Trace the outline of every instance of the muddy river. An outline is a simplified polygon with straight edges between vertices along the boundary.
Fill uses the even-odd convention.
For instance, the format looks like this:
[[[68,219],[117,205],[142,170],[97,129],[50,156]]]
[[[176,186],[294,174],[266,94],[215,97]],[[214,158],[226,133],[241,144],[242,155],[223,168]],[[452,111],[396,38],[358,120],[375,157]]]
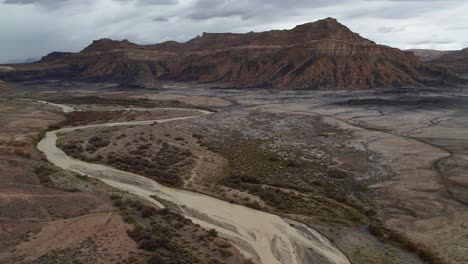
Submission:
[[[191,118],[195,118],[201,114],[209,114],[209,112],[200,110],[186,109],[188,111],[198,111],[197,115],[193,116],[160,120],[137,121],[91,125],[66,128],[47,132],[43,139],[38,143],[38,149],[43,152],[51,163],[58,167],[100,179],[111,186],[136,195],[162,207],[160,202],[152,197],[171,202],[180,209],[183,214],[194,222],[208,229],[214,228],[222,235],[232,241],[241,252],[256,262],[268,264],[281,263],[287,264],[312,263],[350,263],[347,257],[329,240],[314,229],[300,223],[271,214],[246,207],[230,203],[202,194],[164,186],[148,178],[103,165],[90,163],[75,159],[68,156],[56,146],[57,134],[71,132],[75,130],[88,128],[136,125],[147,125]],[[74,111],[70,107],[63,105],[54,105],[67,112]]]

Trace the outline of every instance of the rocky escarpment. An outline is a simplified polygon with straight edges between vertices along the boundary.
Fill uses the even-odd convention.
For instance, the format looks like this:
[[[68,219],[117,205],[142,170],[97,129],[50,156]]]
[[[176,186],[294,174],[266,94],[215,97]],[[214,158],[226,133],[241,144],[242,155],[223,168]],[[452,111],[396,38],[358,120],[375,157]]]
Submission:
[[[239,86],[265,86],[286,89],[307,89],[340,88],[356,89],[376,87],[401,86],[405,85],[420,86],[430,81],[439,83],[447,81],[445,72],[427,65],[423,63],[411,53],[378,44],[364,38],[332,18],[297,26],[290,30],[274,30],[266,32],[240,34],[228,33],[206,33],[184,43],[171,41],[153,45],[139,45],[126,41],[115,41],[108,39],[95,41],[79,53],[65,56],[36,65],[35,68],[46,72],[41,74],[42,78],[50,74],[60,74],[74,78],[88,80],[110,80],[124,82],[139,80],[162,80],[208,82],[226,82]],[[29,67],[27,77],[36,78]],[[55,67],[53,71],[47,72],[49,67]]]

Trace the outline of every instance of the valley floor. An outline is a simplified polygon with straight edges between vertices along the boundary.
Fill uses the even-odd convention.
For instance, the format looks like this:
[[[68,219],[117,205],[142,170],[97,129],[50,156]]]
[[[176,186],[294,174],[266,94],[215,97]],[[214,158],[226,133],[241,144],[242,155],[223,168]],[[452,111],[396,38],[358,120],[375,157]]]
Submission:
[[[1,256],[8,258],[32,255],[27,259],[52,254],[48,243],[32,243],[44,240],[51,225],[65,226],[69,220],[98,225],[102,219],[121,227],[127,225],[115,211],[112,200],[100,183],[79,192],[68,192],[66,198],[81,204],[81,212],[63,212],[69,209],[59,207],[60,212],[51,216],[49,208],[30,216],[9,215],[18,208],[33,212],[34,203],[44,201],[27,199],[32,195],[63,195],[55,188],[44,187],[34,170],[40,167],[40,154],[32,146],[48,125],[60,123],[62,127],[115,122],[161,119],[195,114],[176,110],[147,110],[154,108],[200,108],[214,111],[209,115],[179,121],[141,126],[103,127],[83,129],[59,135],[58,145],[69,155],[84,161],[109,165],[115,168],[145,176],[166,185],[203,193],[234,203],[269,212],[304,223],[320,231],[345,253],[352,263],[466,263],[468,254],[468,207],[468,174],[468,131],[467,104],[468,89],[460,88],[428,89],[416,88],[386,89],[350,92],[342,91],[283,91],[223,89],[187,84],[167,84],[163,88],[138,90],[115,88],[110,84],[92,84],[47,82],[17,86],[8,96],[50,101],[83,110],[62,116],[54,106],[17,100],[2,101],[2,133],[6,133],[3,149],[16,160],[25,155],[32,155],[28,160],[38,160],[33,164],[4,160],[9,166],[3,179],[7,184],[1,198],[10,202],[0,211],[5,222],[2,235],[16,237],[17,242],[2,246]],[[113,235],[121,237],[128,250],[143,260],[148,253],[127,236],[125,228]],[[15,150],[18,140],[29,137],[27,154]],[[24,219],[26,227],[10,224],[12,219]],[[69,229],[64,226],[56,237],[65,236]],[[33,129],[29,120],[44,120]],[[29,181],[34,181],[36,194],[31,194]],[[26,236],[36,237],[32,242],[19,240]],[[95,236],[82,231],[81,236],[88,238]],[[56,207],[44,204],[41,208]],[[19,174],[21,169],[30,171]],[[116,255],[110,251],[109,258]]]

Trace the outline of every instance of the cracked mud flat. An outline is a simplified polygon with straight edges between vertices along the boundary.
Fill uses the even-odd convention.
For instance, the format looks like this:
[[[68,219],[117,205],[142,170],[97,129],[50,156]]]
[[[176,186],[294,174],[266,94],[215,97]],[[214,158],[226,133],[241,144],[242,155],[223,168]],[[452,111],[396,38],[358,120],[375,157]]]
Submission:
[[[377,169],[369,172],[361,172],[353,175],[368,186],[373,192],[378,215],[385,227],[402,234],[418,245],[438,255],[447,263],[466,263],[468,254],[468,216],[466,203],[467,195],[467,126],[466,110],[468,94],[468,88],[421,89],[417,88],[375,90],[354,92],[340,91],[329,92],[325,91],[285,91],[279,92],[260,90],[210,89],[188,86],[179,88],[167,87],[149,95],[156,99],[160,96],[168,98],[184,98],[184,102],[190,104],[190,97],[197,97],[193,105],[210,104],[218,111],[232,111],[236,110],[304,116],[302,115],[320,116],[326,122],[351,131],[357,138],[353,144],[358,148],[381,155],[378,160],[370,160]],[[284,243],[273,236],[268,243],[268,247],[274,246],[278,252],[284,252]],[[353,249],[347,248],[346,238],[333,238],[349,257],[353,254]],[[146,96],[126,91],[120,92],[121,96]],[[104,96],[110,92],[96,90],[95,93]],[[273,256],[284,261],[280,255],[274,252]],[[79,94],[82,89],[75,89],[74,93]],[[213,101],[230,103],[214,104]],[[414,260],[403,263],[418,263]],[[297,255],[304,255],[302,251],[298,251]],[[243,125],[234,122],[233,126]],[[49,88],[45,87],[45,94]],[[120,94],[114,91],[113,95]]]

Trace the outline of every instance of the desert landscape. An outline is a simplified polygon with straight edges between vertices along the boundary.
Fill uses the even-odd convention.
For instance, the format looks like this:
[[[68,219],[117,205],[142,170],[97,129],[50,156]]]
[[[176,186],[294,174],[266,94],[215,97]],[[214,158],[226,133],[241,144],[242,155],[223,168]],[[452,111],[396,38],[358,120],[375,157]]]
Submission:
[[[219,88],[193,84],[168,84],[153,90],[137,91],[107,85],[49,82],[17,85],[2,101],[5,117],[21,116],[20,121],[7,122],[3,144],[9,144],[5,173],[11,175],[3,196],[3,213],[23,205],[25,216],[7,215],[3,228],[10,239],[2,254],[4,260],[36,261],[46,259],[70,258],[70,248],[83,253],[93,244],[92,252],[100,252],[100,237],[118,236],[128,248],[128,257],[143,261],[151,255],[129,231],[136,227],[145,230],[147,209],[158,220],[158,208],[167,207],[185,222],[216,233],[228,242],[211,242],[215,245],[229,245],[230,253],[218,253],[220,261],[238,264],[241,258],[257,263],[466,263],[466,165],[465,88],[399,88],[356,91],[280,91]],[[66,231],[68,222],[76,226],[63,235],[71,241],[56,248],[37,249],[36,255],[21,253],[39,246],[59,224]],[[89,231],[90,225],[102,231],[90,234],[79,232],[80,224]],[[35,187],[21,181],[32,181],[27,175],[36,174]],[[77,203],[74,207],[59,207],[59,196],[64,204]],[[29,119],[43,120],[31,129]],[[54,197],[55,206],[47,205],[47,197]],[[8,224],[8,219],[22,219],[22,223]],[[35,164],[27,165],[17,160],[26,158]],[[45,136],[34,150],[34,145],[47,130]],[[81,254],[72,256],[86,262]],[[38,205],[46,210],[33,211]],[[23,126],[29,134],[20,134]],[[155,255],[166,257],[158,250]],[[108,256],[114,256],[105,246]],[[57,90],[56,86],[69,88]]]
[[[13,48],[7,43],[18,33],[5,31],[4,49],[0,48],[0,59],[17,53],[42,54],[42,59],[11,60],[0,67],[0,263],[25,263],[274,264],[468,264],[468,55],[464,39],[451,42],[441,38],[465,28],[455,24],[443,35],[432,34],[429,40],[411,40],[417,28],[423,37],[436,26],[419,17],[420,21],[405,19],[404,24],[390,28],[387,16],[403,6],[409,11],[423,4],[404,1],[363,2],[351,8],[346,1],[325,5],[333,9],[342,4],[343,18],[364,31],[362,36],[336,18],[328,17],[309,22],[297,18],[301,8],[310,4],[299,1],[287,6],[273,1],[269,4],[224,2],[221,6],[215,1],[98,1],[78,6],[70,1],[0,1],[0,23],[5,10],[57,17],[67,16],[67,22],[53,29],[38,29],[36,48],[33,41],[16,41]],[[168,17],[159,15],[150,18],[166,35],[153,36],[137,14],[145,7],[144,13],[153,14],[154,6],[166,10]],[[390,9],[389,14],[363,18],[356,13],[346,13],[345,9],[355,10],[359,7]],[[72,27],[80,25],[71,38],[62,38],[46,50],[42,45],[65,27]],[[292,11],[284,24],[278,23],[275,10]],[[391,41],[384,34],[399,36],[399,49],[383,43]],[[111,38],[125,31],[133,24],[129,39]],[[435,0],[420,11],[442,9]],[[215,28],[215,33],[194,34],[202,27]],[[76,49],[85,39],[98,34],[100,38]],[[246,9],[269,13],[271,17],[259,17]],[[73,48],[50,52],[52,47],[67,47]],[[261,30],[247,31],[248,26]]]

